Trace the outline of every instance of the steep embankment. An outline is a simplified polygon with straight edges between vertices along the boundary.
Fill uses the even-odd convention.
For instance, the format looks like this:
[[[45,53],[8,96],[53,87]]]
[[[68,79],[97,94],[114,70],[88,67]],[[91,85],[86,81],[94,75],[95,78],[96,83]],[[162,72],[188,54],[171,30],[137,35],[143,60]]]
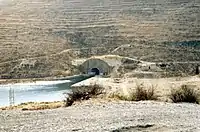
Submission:
[[[168,56],[177,52],[181,48],[177,48],[171,50],[166,46],[157,49],[157,42],[200,40],[200,1],[196,0],[178,0],[174,1],[170,0],[120,0],[116,1],[108,0],[68,0],[70,1],[60,0],[56,1],[50,0],[7,0],[0,0],[0,73],[3,74],[13,73],[13,76],[30,75],[30,74],[37,75],[37,71],[42,72],[42,76],[48,76],[53,74],[52,69],[64,71],[71,69],[70,62],[73,52],[69,55],[66,51],[62,60],[60,56],[52,57],[50,56],[71,48],[90,47],[103,47],[100,49],[93,50],[89,54],[103,54],[109,53],[117,47],[126,44],[130,44],[135,48],[129,48],[119,52],[120,51],[113,53],[132,56],[142,56],[142,59],[150,61],[154,61],[160,57],[159,61],[168,58],[165,60],[174,60],[174,58],[182,58],[181,54],[185,53],[186,59],[198,60],[199,52],[188,50],[181,52],[177,55],[173,56]],[[35,71],[29,73],[27,69],[20,65],[20,63],[35,62],[35,59],[38,63],[37,64],[43,68],[37,69],[29,68],[33,66],[28,66],[29,71]],[[88,54],[84,54],[84,49],[79,56],[84,57]],[[146,43],[146,41],[156,42],[156,43]],[[62,63],[65,62],[62,66],[58,65],[58,63]],[[134,47],[136,45],[140,45],[140,47]],[[154,50],[149,50],[148,46]],[[20,59],[25,58],[25,62]],[[35,57],[33,59],[27,59]]]

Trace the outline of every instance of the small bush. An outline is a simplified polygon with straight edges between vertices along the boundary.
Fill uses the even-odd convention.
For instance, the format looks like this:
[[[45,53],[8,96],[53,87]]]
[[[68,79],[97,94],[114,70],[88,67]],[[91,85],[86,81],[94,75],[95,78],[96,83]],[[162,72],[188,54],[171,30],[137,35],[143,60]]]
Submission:
[[[130,101],[134,101],[149,100],[157,100],[157,96],[155,94],[155,88],[156,87],[152,86],[149,88],[145,89],[143,84],[137,84],[136,88],[136,92],[135,90],[131,91],[130,95],[128,96],[129,95],[125,95],[118,93],[114,93],[109,97],[111,98],[115,98],[121,100]]]
[[[143,85],[144,84],[139,84],[141,85],[137,85],[136,89],[135,98],[136,101],[145,100],[157,100],[157,96],[155,94],[155,90],[154,86],[149,87],[151,88],[145,89]]]
[[[103,88],[97,85],[92,85],[94,86],[85,87],[83,88],[88,90],[86,91],[81,91],[83,92],[79,91],[74,91],[71,93],[67,93],[67,94],[64,101],[66,107],[69,106],[71,106],[74,102],[75,101],[88,100],[90,98],[95,97],[100,94],[102,93]]]
[[[170,99],[175,103],[182,102],[195,103],[199,104],[199,97],[198,99],[199,94],[198,92],[191,88],[190,89],[187,85],[182,85],[179,89],[175,90],[172,90],[170,95]]]

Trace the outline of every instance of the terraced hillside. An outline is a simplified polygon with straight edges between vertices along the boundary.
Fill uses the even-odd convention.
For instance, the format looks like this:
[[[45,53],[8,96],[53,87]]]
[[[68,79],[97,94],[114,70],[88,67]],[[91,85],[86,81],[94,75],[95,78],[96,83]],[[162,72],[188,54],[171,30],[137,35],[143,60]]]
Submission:
[[[166,60],[174,60],[173,56],[169,56],[171,53],[179,51],[180,47],[177,48],[173,46],[174,50],[173,52],[168,52],[169,48],[164,49],[165,55],[160,54],[159,47],[157,50],[157,43],[173,41],[185,41],[200,40],[200,0],[55,0],[0,0],[0,74],[6,74],[10,73],[17,74],[29,74],[31,73],[26,73],[27,69],[23,70],[20,66],[22,59],[29,60],[37,60],[42,68],[35,71],[45,71],[45,75],[52,75],[52,68],[55,70],[62,70],[66,71],[71,69],[70,60],[74,57],[71,52],[68,55],[65,51],[64,59],[54,61],[56,57],[51,57],[61,53],[64,50],[76,48],[84,48],[103,47],[105,52],[102,54],[110,53],[110,50],[106,52],[107,47],[113,47],[112,51],[119,46],[127,44],[136,45],[140,45],[141,48],[136,47],[126,49],[122,52],[116,51],[114,54],[126,55],[139,57],[149,61],[155,61],[155,57],[157,58],[161,56],[160,60],[167,58]],[[180,52],[175,57],[185,61],[192,58],[192,61],[200,60],[199,46],[191,54],[191,49]],[[143,52],[150,53],[145,51],[153,52],[150,58],[148,54],[143,54]],[[58,62],[66,61],[62,66],[58,66]],[[147,46],[154,50],[148,50]],[[161,45],[161,47],[167,47],[166,45]],[[184,60],[182,54],[186,55]]]

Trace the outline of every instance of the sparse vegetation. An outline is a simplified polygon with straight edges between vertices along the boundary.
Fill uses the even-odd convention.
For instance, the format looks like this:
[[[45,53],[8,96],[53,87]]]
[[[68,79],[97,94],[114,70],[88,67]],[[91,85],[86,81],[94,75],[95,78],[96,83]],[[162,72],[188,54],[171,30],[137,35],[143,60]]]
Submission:
[[[32,102],[22,103],[18,105],[12,106],[1,107],[0,110],[14,110],[19,109],[23,111],[30,110],[28,111],[33,110],[40,110],[51,109],[55,109],[63,106],[63,102],[59,101],[55,101],[53,102]]]
[[[179,89],[175,90],[172,90],[170,95],[170,99],[175,103],[184,102],[192,103],[196,103],[199,104],[199,93],[195,90],[194,89],[189,87],[186,85],[182,85]]]
[[[113,94],[109,95],[109,98],[113,98],[118,100],[131,101],[135,101],[135,96],[129,96],[119,93],[111,93]],[[135,94],[130,94],[133,95]]]
[[[152,87],[145,88],[143,84],[138,84],[137,83],[136,88],[135,92],[134,90],[130,92],[129,97],[128,95],[124,95],[120,93],[115,93],[110,96],[110,98],[115,98],[121,100],[130,101],[134,101],[149,100],[157,100],[157,97],[155,93],[155,86],[150,86]]]
[[[138,84],[136,88],[135,99],[136,101],[145,100],[157,100],[157,96],[155,94],[155,89],[153,85],[147,89],[145,89],[143,84],[139,84],[139,86]]]
[[[73,93],[67,93],[65,98],[64,103],[66,107],[69,106],[71,106],[74,102],[75,101],[87,100],[93,97],[95,97],[102,93],[103,88],[98,85],[94,85],[90,86],[87,86],[89,87],[84,86],[84,89],[87,89],[87,91],[80,91],[82,90],[78,91],[80,90],[74,91],[71,92]]]
[[[105,5],[101,5],[101,1],[97,0],[92,2],[85,1],[81,1],[80,4],[76,4],[72,1],[65,1],[66,4],[59,3],[55,6],[53,1],[45,1],[40,0],[33,3],[29,0],[16,1],[16,4],[12,4],[13,2],[9,1],[2,10],[0,17],[5,19],[5,22],[1,22],[0,27],[0,37],[1,41],[0,46],[0,74],[4,74],[3,78],[12,78],[43,77],[54,76],[53,71],[60,71],[59,75],[67,71],[73,70],[73,66],[70,62],[74,59],[79,58],[86,58],[95,55],[102,55],[111,54],[137,58],[144,61],[155,62],[174,62],[199,61],[200,52],[199,32],[200,22],[193,22],[198,18],[199,12],[198,6],[191,7],[186,5],[199,4],[194,0],[189,1],[185,5],[185,1],[178,1],[179,5],[183,4],[183,8],[179,8],[176,1],[166,0],[169,2],[162,1],[158,4],[161,8],[155,11],[153,5],[155,5],[154,1],[145,1],[146,6],[152,7],[152,11],[144,11],[145,7],[140,1],[135,1],[133,6],[133,1],[119,2],[114,2],[109,8]],[[38,66],[30,68],[17,68],[23,59],[32,59],[37,60]],[[124,67],[128,72],[136,69],[135,62],[124,60]],[[112,18],[116,14],[111,10],[124,10],[116,16],[117,21]],[[162,26],[164,21],[169,18],[167,26]],[[66,8],[67,5],[74,5],[73,9]],[[176,14],[171,13],[171,9],[176,9]],[[133,24],[129,19],[134,19],[137,24]],[[184,65],[191,72],[191,68],[184,63]],[[35,6],[42,7],[36,11]],[[172,72],[176,71],[173,67],[169,69],[169,72],[172,68]],[[22,12],[21,7],[26,7]],[[101,8],[101,11],[97,11],[97,8]],[[148,20],[150,15],[151,17],[152,21]],[[139,32],[134,31],[139,28]],[[79,19],[86,17],[88,19]],[[192,17],[190,12],[193,12]],[[176,66],[176,69],[181,69]],[[71,27],[66,29],[67,26]],[[121,26],[125,24],[127,26]],[[19,15],[21,19],[19,20]]]

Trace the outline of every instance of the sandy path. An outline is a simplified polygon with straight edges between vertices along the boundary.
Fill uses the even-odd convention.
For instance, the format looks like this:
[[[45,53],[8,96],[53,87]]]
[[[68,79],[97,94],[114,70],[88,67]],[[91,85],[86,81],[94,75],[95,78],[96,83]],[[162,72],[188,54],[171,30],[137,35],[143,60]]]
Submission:
[[[174,104],[159,102],[119,102],[110,102],[92,103],[88,101],[81,104],[65,108],[61,108],[52,110],[36,111],[31,112],[29,111],[25,112],[19,111],[0,111],[0,131],[3,132],[21,132],[19,131],[28,132],[47,132],[82,131],[141,131],[179,131],[200,131],[200,106],[195,104]]]

